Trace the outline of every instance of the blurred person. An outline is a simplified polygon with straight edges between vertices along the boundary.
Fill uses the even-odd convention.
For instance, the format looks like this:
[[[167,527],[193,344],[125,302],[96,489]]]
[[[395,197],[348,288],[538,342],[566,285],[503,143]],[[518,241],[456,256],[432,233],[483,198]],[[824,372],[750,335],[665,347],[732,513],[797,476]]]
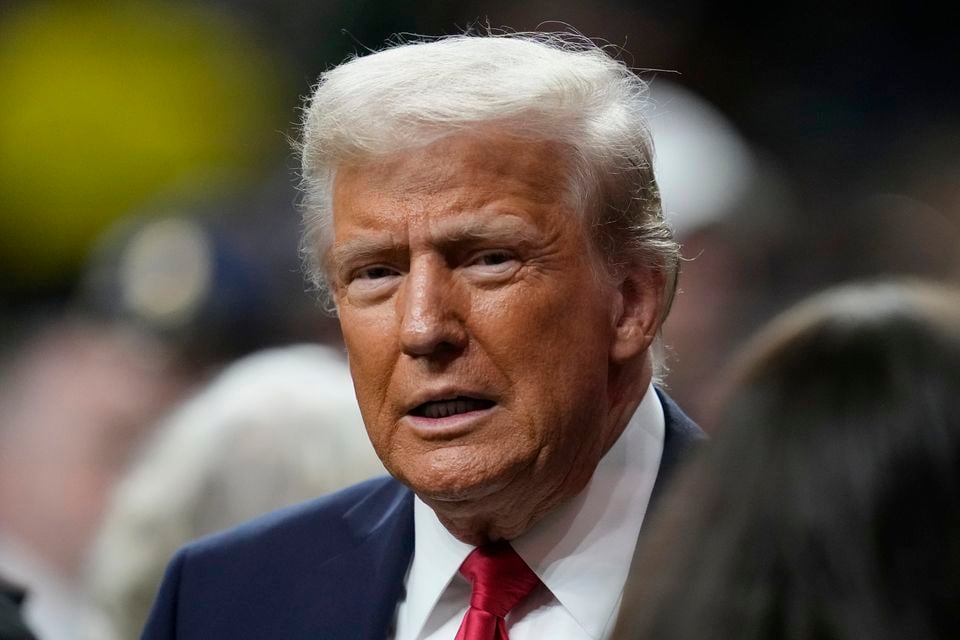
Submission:
[[[710,410],[721,382],[716,373],[738,342],[759,324],[749,290],[764,287],[764,280],[750,264],[750,257],[762,253],[776,253],[788,209],[785,184],[764,155],[755,150],[728,118],[703,96],[662,76],[651,81],[651,94],[655,108],[649,121],[656,144],[655,166],[665,215],[684,251],[682,295],[678,296],[664,334],[670,353],[670,394],[708,432],[712,425]]]
[[[383,468],[364,433],[346,362],[331,349],[317,346],[295,346],[262,351],[232,364],[194,397],[177,409],[156,428],[152,439],[121,484],[102,527],[89,567],[88,582],[92,603],[102,616],[91,621],[85,631],[91,640],[131,639],[139,636],[170,556],[184,543],[259,515],[383,473]]]
[[[77,589],[80,568],[114,482],[119,478],[132,450],[154,420],[180,392],[183,381],[164,348],[147,336],[127,328],[114,327],[77,319],[60,319],[37,331],[5,365],[0,390],[0,572],[30,592],[23,609],[26,620],[40,637],[49,640],[75,637],[75,622],[86,607]]]
[[[671,640],[716,639],[943,639],[959,637],[960,621],[956,603],[960,595],[960,355],[960,290],[916,280],[840,286],[787,311],[756,337],[740,359],[715,443],[684,470],[638,549],[615,638]]]
[[[76,293],[76,304],[89,313],[144,327],[185,353],[196,367],[204,363],[217,366],[261,349],[288,344],[316,342],[341,346],[337,321],[318,307],[305,292],[296,249],[299,233],[295,207],[296,190],[289,180],[273,179],[238,188],[226,194],[181,194],[155,199],[112,226],[100,238],[90,256]]]
[[[678,248],[661,212],[645,115],[645,84],[604,49],[581,37],[544,34],[458,36],[400,44],[349,61],[323,74],[306,111],[301,155],[306,194],[304,248],[314,282],[324,288],[338,313],[360,410],[374,448],[390,474],[186,546],[171,560],[144,638],[507,638],[607,638],[650,498],[660,489],[679,459],[703,434],[654,383],[656,340],[669,309],[677,274]]]
[[[789,261],[796,261],[795,248],[788,249],[798,236],[794,232],[797,216],[789,182],[764,156],[757,155],[754,166],[755,173],[745,193],[729,207],[715,210],[712,216],[683,221],[686,214],[681,210],[674,211],[678,237],[685,256],[681,289],[664,334],[670,357],[669,389],[672,397],[709,433],[715,425],[717,404],[724,385],[723,377],[716,375],[741,343],[787,304],[798,299],[799,284],[786,266]],[[702,151],[692,145],[687,153],[698,155]]]

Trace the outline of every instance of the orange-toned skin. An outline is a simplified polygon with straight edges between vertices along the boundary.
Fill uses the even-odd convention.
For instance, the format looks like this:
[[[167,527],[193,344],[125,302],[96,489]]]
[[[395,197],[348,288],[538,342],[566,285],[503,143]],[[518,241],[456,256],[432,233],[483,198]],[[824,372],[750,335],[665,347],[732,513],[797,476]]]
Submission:
[[[426,147],[339,170],[334,185],[334,238],[326,262],[347,348],[358,401],[373,445],[389,471],[422,498],[456,537],[471,544],[517,537],[553,508],[583,490],[600,459],[619,436],[649,383],[651,372],[647,351],[657,329],[661,282],[655,274],[629,275],[612,284],[605,277],[581,218],[565,203],[566,151],[557,144],[488,133],[448,137]],[[451,429],[418,430],[407,413],[416,403],[450,392],[493,399],[497,405]]]

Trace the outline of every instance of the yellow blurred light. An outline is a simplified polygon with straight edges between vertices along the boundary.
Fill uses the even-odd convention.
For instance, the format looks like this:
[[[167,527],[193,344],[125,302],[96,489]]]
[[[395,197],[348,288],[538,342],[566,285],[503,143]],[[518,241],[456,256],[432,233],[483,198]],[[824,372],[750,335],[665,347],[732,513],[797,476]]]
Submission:
[[[208,176],[235,176],[257,168],[284,148],[279,130],[281,90],[269,58],[243,30],[222,15],[194,7],[150,2],[114,3],[70,2],[26,4],[0,24],[0,267],[19,280],[38,285],[68,276],[82,261],[92,241],[109,223],[162,192],[190,182],[203,184]]]

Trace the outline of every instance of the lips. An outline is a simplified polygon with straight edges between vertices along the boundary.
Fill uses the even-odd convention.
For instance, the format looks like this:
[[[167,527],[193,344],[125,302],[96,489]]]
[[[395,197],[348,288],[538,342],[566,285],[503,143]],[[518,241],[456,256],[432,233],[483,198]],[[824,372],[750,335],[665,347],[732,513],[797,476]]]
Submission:
[[[452,398],[429,401],[419,404],[410,411],[410,415],[432,419],[440,419],[476,411],[480,411],[491,408],[495,403],[491,400],[466,396],[457,396]]]

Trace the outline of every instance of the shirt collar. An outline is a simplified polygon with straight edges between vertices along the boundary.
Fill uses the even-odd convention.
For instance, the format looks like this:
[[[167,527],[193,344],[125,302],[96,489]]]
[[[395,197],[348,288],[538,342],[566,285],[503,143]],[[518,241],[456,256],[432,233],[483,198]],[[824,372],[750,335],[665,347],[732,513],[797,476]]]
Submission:
[[[617,611],[636,543],[659,467],[665,430],[663,410],[651,384],[621,436],[603,458],[584,491],[546,516],[527,532],[510,543],[572,617],[594,638],[603,638]],[[416,497],[414,509],[415,527],[415,551],[407,583],[408,627],[419,634],[440,597],[473,547],[458,540],[443,527],[433,510]]]
[[[406,587],[406,602],[407,628],[414,632],[408,637],[418,637],[442,594],[458,571],[460,566],[474,547],[460,541],[447,531],[431,508],[421,501],[420,497],[415,497],[414,506],[415,538],[415,549]]]

